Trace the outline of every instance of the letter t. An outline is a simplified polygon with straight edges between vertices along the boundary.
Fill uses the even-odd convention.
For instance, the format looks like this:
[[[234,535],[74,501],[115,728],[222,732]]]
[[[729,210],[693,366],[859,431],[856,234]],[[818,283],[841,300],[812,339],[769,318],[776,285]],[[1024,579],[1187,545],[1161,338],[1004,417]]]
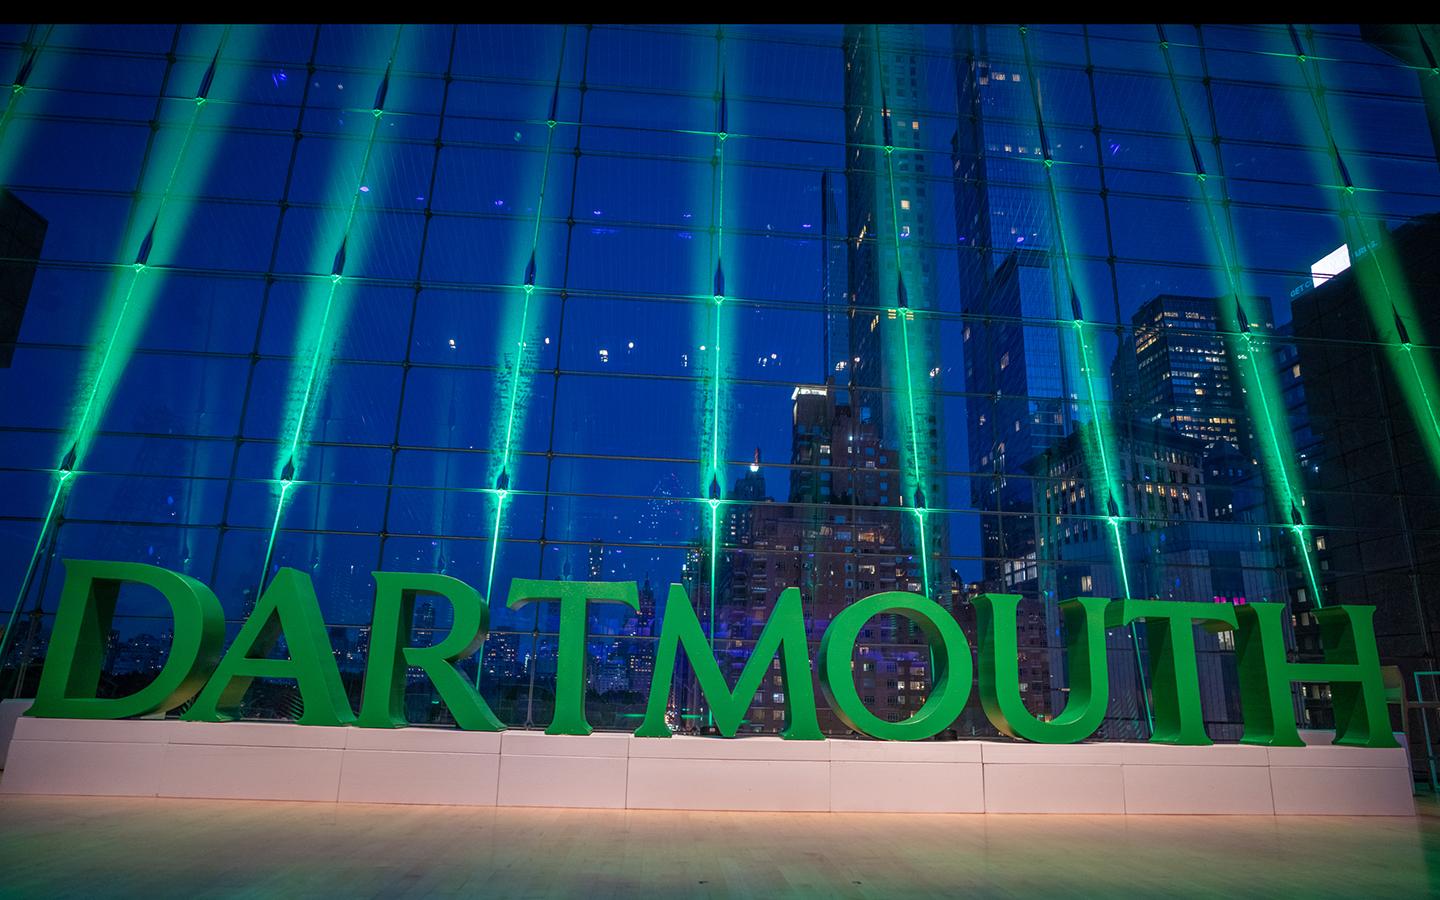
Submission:
[[[514,609],[536,600],[559,600],[560,617],[554,715],[546,734],[588,735],[593,729],[586,719],[584,706],[587,611],[589,602],[621,603],[638,612],[639,606],[637,582],[574,582],[558,580],[516,578],[512,580],[506,606]]]

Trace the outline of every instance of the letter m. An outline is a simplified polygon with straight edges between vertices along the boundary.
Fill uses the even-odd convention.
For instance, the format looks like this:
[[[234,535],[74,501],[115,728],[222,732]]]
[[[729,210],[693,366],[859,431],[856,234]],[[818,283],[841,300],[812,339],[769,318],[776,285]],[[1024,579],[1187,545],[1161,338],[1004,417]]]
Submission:
[[[672,584],[669,591],[644,721],[634,735],[641,737],[671,737],[665,718],[678,651],[683,648],[719,732],[733,738],[760,687],[771,660],[780,655],[785,707],[785,727],[780,736],[787,739],[822,740],[819,728],[799,589],[787,588],[781,594],[743,668],[734,691],[729,688],[697,616],[682,585]]]

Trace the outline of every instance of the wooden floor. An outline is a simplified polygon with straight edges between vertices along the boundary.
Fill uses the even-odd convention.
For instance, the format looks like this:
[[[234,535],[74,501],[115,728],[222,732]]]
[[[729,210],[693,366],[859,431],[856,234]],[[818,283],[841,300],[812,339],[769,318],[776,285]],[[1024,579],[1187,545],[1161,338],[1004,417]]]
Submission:
[[[856,897],[1096,896],[1416,897],[1440,893],[1440,809],[1428,802],[1414,819],[703,813],[426,807],[227,801],[30,797],[0,797],[0,896],[311,895],[372,896],[466,894],[494,897],[804,896],[821,895]]]

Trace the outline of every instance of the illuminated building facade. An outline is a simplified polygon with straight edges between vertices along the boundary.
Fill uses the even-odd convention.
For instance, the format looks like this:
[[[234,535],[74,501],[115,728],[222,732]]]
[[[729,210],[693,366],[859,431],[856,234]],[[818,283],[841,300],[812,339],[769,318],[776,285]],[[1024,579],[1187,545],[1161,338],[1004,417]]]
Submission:
[[[1371,277],[1376,246],[1424,233],[1440,199],[1424,48],[1350,25],[1039,25],[875,26],[37,25],[0,27],[0,167],[5,223],[0,268],[29,278],[18,330],[1,338],[0,695],[26,694],[43,664],[68,559],[108,559],[170,567],[213,587],[233,630],[282,567],[310,576],[352,700],[361,694],[376,571],[437,572],[469,583],[489,601],[491,637],[460,665],[506,723],[545,728],[555,696],[556,603],[506,606],[513,578],[634,581],[642,609],[598,603],[588,620],[588,716],[598,729],[634,729],[654,666],[657,627],[678,583],[733,675],[784,587],[801,589],[814,643],[834,612],[875,590],[924,591],[973,632],[976,595],[1020,593],[1022,680],[1034,711],[1052,716],[1065,699],[1059,603],[1073,590],[1191,600],[1289,598],[1299,654],[1314,652],[1311,605],[1358,598],[1386,604],[1384,640],[1405,672],[1434,666],[1426,554],[1438,456],[1431,451],[1436,329],[1418,251],[1400,250],[1406,279]],[[887,716],[915,708],[932,674],[924,640],[906,621],[875,621],[855,662],[864,693]],[[124,593],[103,681],[117,692],[152,670],[168,621],[158,597]],[[1204,298],[1193,329],[1168,329],[1134,358],[1156,302]],[[683,660],[672,689],[675,726],[702,730],[707,714]],[[1115,671],[1147,671],[1144,630],[1116,629]],[[295,692],[274,682],[251,695],[247,717],[289,716]],[[1113,714],[1108,733],[1143,738],[1149,728],[1142,691]],[[444,605],[420,607],[415,640],[439,638],[451,625]],[[1225,298],[1282,298],[1307,279],[1312,289],[1265,314]],[[1344,243],[1359,262],[1336,275],[1311,266]],[[1182,369],[1216,408],[1164,390]],[[418,680],[408,708],[450,719]],[[762,695],[750,730],[773,731],[776,707]],[[983,733],[972,708],[952,731]]]

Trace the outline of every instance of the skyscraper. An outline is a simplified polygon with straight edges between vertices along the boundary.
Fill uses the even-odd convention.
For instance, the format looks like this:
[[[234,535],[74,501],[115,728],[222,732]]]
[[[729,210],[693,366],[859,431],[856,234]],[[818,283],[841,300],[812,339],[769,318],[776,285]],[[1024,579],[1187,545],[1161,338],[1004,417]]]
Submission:
[[[848,315],[849,309],[848,273],[850,249],[845,220],[840,215],[842,188],[833,174],[827,171],[821,173],[820,186],[821,279],[819,288],[822,310],[820,381],[836,378],[844,381],[850,365]]]
[[[1248,452],[1250,439],[1234,362],[1220,333],[1217,305],[1224,300],[1162,293],[1141,306],[1132,317],[1134,347],[1135,399],[1140,416],[1210,445],[1220,440]],[[1268,298],[1247,298],[1251,324],[1269,332],[1274,327]]]
[[[895,450],[881,442],[875,424],[860,421],[848,404],[837,402],[833,386],[800,385],[793,390],[791,501],[779,504],[764,496],[764,475],[752,471],[736,481],[733,499],[725,511],[728,547],[717,587],[717,654],[732,683],[740,672],[776,600],[785,589],[799,586],[811,640],[818,640],[836,614],[860,598],[884,591],[919,592],[922,577],[907,513],[893,487]],[[892,721],[908,717],[923,703],[928,684],[929,657],[923,635],[913,621],[901,616],[883,616],[865,625],[856,654],[857,686],[870,709]],[[774,730],[783,719],[782,674],[770,669],[749,716],[754,730]],[[821,726],[834,734],[846,729],[830,710],[821,710]]]
[[[1019,62],[1020,49],[1013,34],[997,39],[985,26],[957,25],[952,29],[957,75],[958,128],[952,139],[952,170],[962,310],[968,315],[963,335],[966,392],[978,398],[967,404],[968,468],[979,475],[971,479],[971,504],[991,514],[980,517],[985,584],[991,589],[1018,590],[1033,572],[1035,529],[1027,517],[1032,501],[1030,486],[1021,475],[1030,461],[1065,435],[1071,416],[1065,342],[1054,322],[1067,316],[1058,309],[1050,257],[1052,229],[1040,166],[1033,162],[1042,154],[1029,83]]]
[[[851,410],[861,424],[874,424],[882,441],[900,450],[894,491],[906,506],[945,507],[944,482],[935,475],[944,468],[939,408],[934,396],[942,369],[936,321],[915,312],[939,309],[932,282],[932,264],[927,247],[932,213],[927,191],[923,132],[933,125],[924,119],[924,63],[917,50],[921,43],[917,26],[847,26],[844,34],[847,220],[849,240],[849,383]],[[927,534],[928,553],[943,552],[948,542],[943,519],[933,519]]]

